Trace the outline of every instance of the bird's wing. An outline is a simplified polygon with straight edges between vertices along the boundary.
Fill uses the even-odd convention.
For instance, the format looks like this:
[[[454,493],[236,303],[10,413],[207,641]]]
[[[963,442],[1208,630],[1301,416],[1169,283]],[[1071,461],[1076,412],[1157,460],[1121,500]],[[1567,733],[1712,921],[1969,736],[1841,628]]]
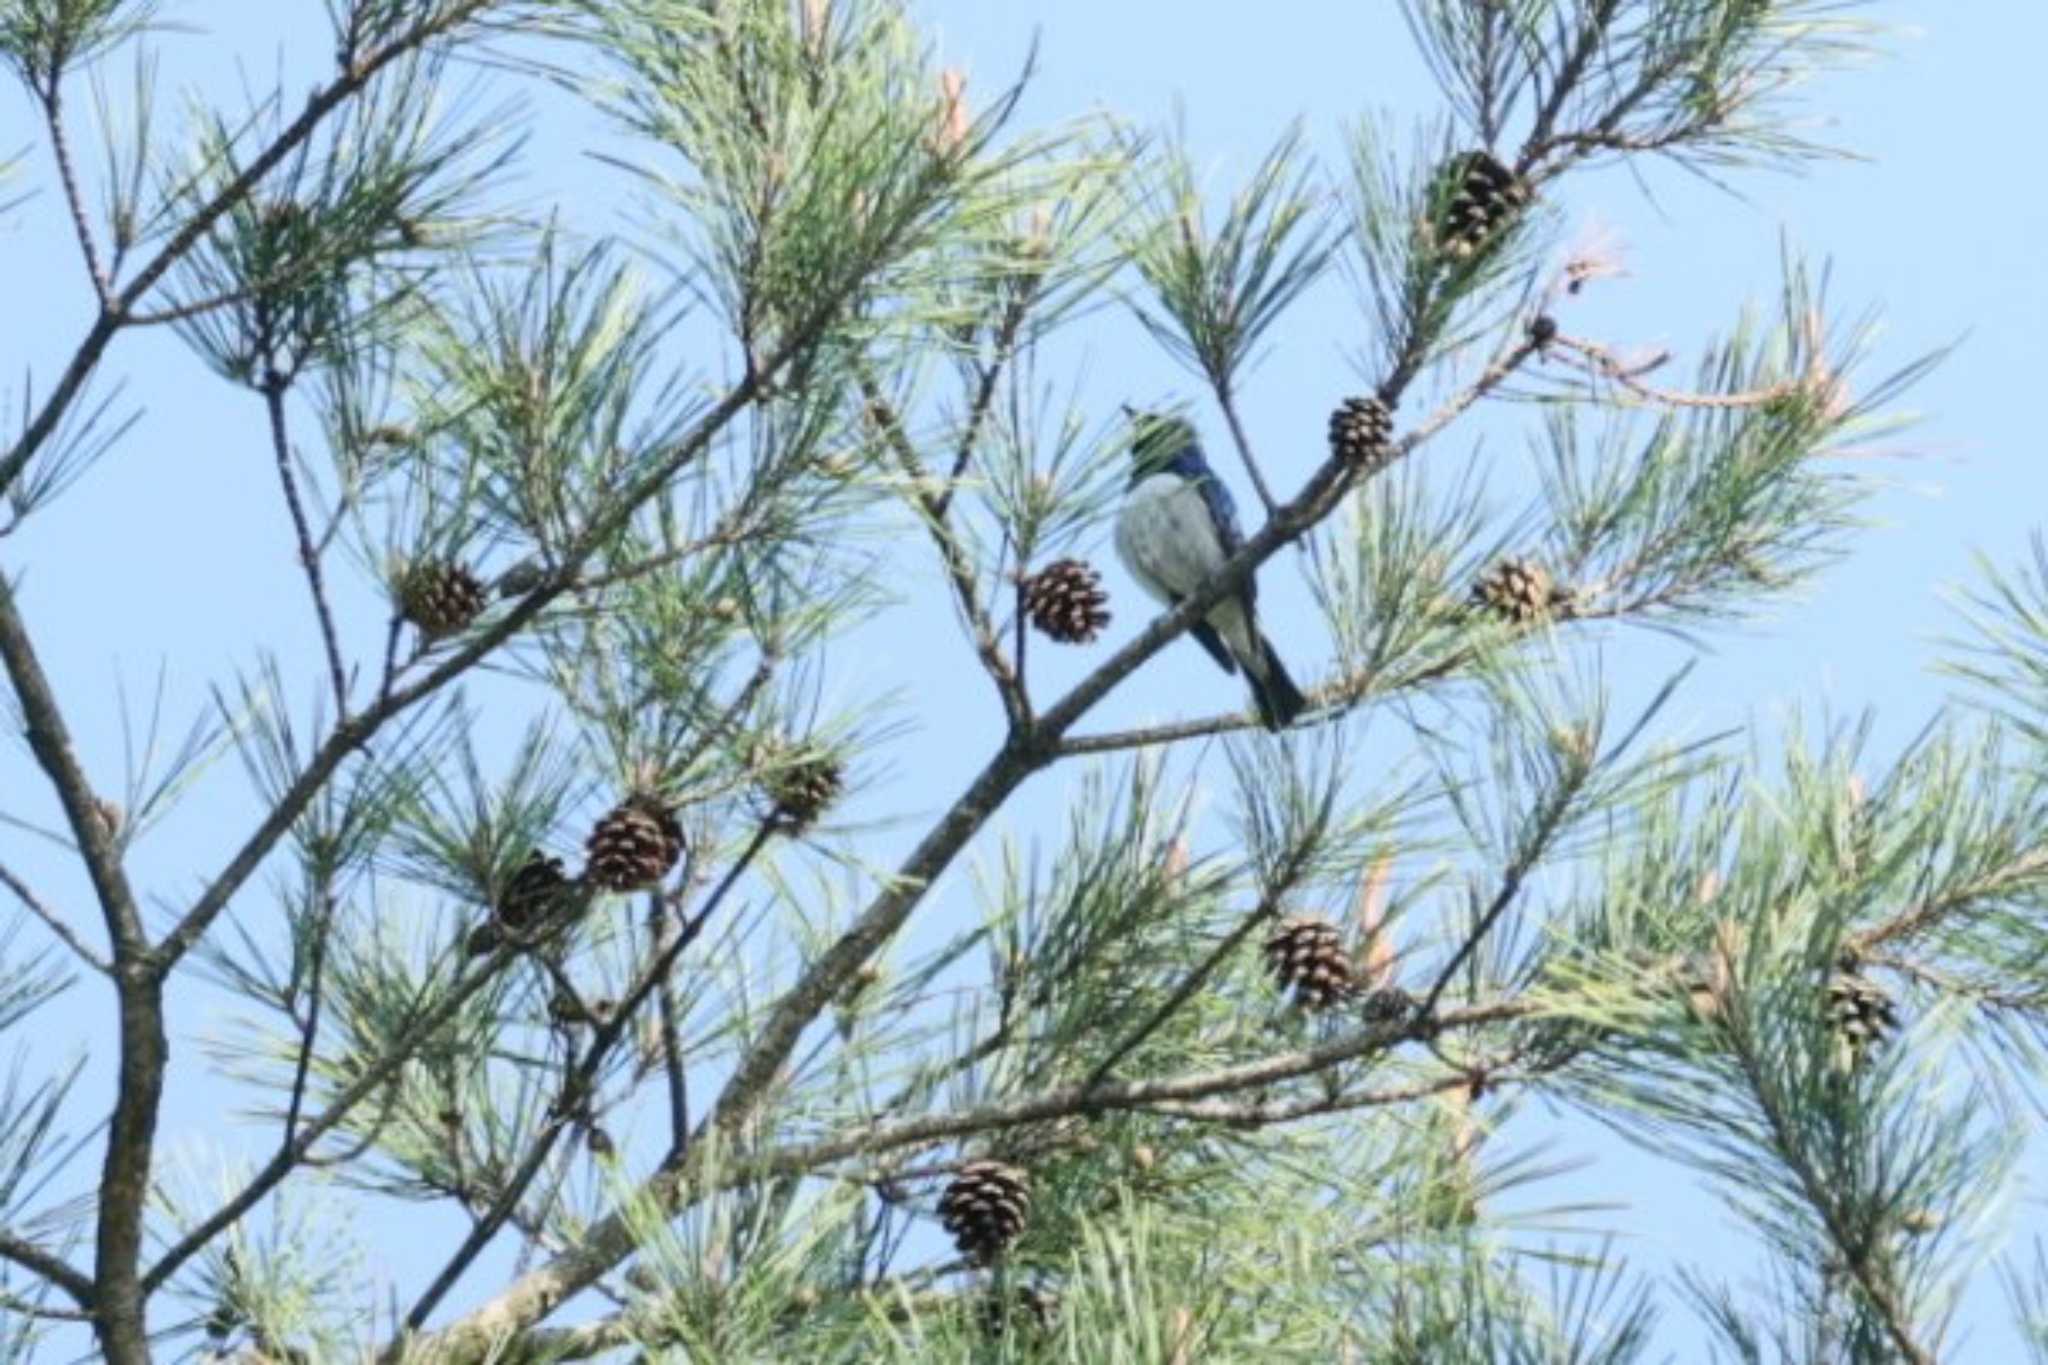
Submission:
[[[1224,559],[1219,530],[1198,486],[1175,474],[1161,473],[1150,476],[1132,490],[1119,517],[1115,534],[1116,550],[1142,588],[1168,606],[1176,605]],[[1210,622],[1198,620],[1189,631],[1226,672],[1236,671],[1231,651]]]
[[[1190,446],[1179,456],[1178,469],[1199,492],[1214,527],[1223,558],[1233,557],[1243,546],[1243,538],[1238,524],[1234,500],[1228,489],[1207,462],[1198,446]],[[1245,579],[1239,592],[1248,612],[1256,600],[1256,578],[1252,576]]]

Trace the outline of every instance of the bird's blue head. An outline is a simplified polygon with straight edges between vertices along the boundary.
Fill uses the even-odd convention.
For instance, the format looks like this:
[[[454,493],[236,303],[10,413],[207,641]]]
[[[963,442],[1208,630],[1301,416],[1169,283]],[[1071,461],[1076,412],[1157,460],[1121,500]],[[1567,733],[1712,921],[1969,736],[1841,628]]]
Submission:
[[[1197,466],[1201,462],[1195,429],[1189,421],[1174,415],[1142,412],[1125,407],[1131,426],[1130,446],[1133,459],[1132,482],[1191,460]]]

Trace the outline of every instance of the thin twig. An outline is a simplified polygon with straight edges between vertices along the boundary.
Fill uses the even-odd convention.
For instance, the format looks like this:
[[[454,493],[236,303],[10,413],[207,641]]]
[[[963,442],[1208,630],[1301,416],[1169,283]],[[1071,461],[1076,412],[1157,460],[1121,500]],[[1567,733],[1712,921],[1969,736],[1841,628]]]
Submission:
[[[1819,1218],[1830,1242],[1883,1324],[1885,1330],[1909,1365],[1935,1365],[1936,1357],[1918,1343],[1892,1280],[1872,1265],[1870,1238],[1843,1224],[1837,1204],[1838,1193],[1806,1157],[1804,1148],[1793,1136],[1794,1127],[1803,1126],[1785,1114],[1777,1100],[1777,1081],[1761,1073],[1759,1061],[1748,1046],[1739,1046],[1736,1053],[1752,1094],[1768,1124],[1773,1147],[1796,1179],[1810,1207]]]
[[[1516,173],[1525,176],[1535,166],[1543,148],[1547,146],[1566,101],[1579,85],[1614,16],[1619,0],[1598,0],[1585,14],[1583,27],[1536,111],[1529,136],[1517,160]]]
[[[1253,451],[1246,429],[1239,415],[1234,393],[1226,381],[1214,386],[1219,405],[1238,452],[1267,516],[1271,517],[1276,512],[1278,505],[1265,480]]]
[[[1184,1101],[1162,1101],[1145,1107],[1145,1112],[1245,1129],[1280,1125],[1364,1108],[1385,1107],[1411,1103],[1451,1091],[1467,1089],[1472,1084],[1469,1075],[1462,1073],[1388,1090],[1356,1092],[1329,1097],[1320,1096],[1281,1104],[1264,1101],[1243,1105],[1220,1100]],[[1489,1087],[1513,1083],[1521,1078],[1509,1073],[1492,1073],[1488,1079]]]
[[[86,964],[103,975],[111,973],[111,966],[80,938],[75,930],[55,911],[44,903],[25,882],[4,865],[0,863],[0,884],[6,885],[31,913],[40,919]]]
[[[999,381],[1015,347],[1018,334],[1029,311],[1031,297],[1021,293],[1010,301],[996,331],[991,361],[980,368],[977,384],[945,484],[933,500],[933,509],[938,517],[944,518],[972,457],[984,425],[992,408]]]
[[[263,390],[277,472],[297,540],[298,557],[310,591],[327,660],[335,700],[337,722],[345,721],[348,714],[346,669],[324,584],[319,553],[315,550],[309,524],[293,472],[284,403],[289,381],[275,372],[266,379]]]
[[[1725,394],[1718,394],[1668,390],[1643,383],[1638,376],[1662,364],[1669,354],[1661,352],[1648,362],[1627,363],[1601,344],[1559,333],[1551,341],[1582,359],[1572,362],[1577,368],[1618,384],[1628,392],[1657,405],[1678,408],[1720,408],[1733,409],[1757,407],[1806,391],[1811,381],[1789,379],[1754,390]]]
[[[308,973],[308,999],[307,1014],[301,1030],[301,1041],[284,1126],[284,1143],[288,1148],[294,1141],[317,1034],[322,1000],[323,968],[334,905],[331,888],[322,887],[320,912],[317,917]]]
[[[38,92],[43,109],[62,188],[73,226],[94,291],[103,313],[113,305],[112,284],[100,257],[71,155],[62,114],[61,73],[63,63],[60,59],[52,63],[47,87]]]
[[[859,381],[867,409],[912,485],[914,498],[942,560],[958,604],[967,621],[978,657],[994,682],[1013,732],[1029,723],[1029,705],[1013,663],[1004,656],[991,621],[977,589],[972,563],[953,531],[936,494],[926,489],[929,473],[904,430],[900,419],[873,377],[863,367]]]
[[[1365,1027],[1311,1048],[1289,1051],[1228,1067],[1094,1086],[1085,1083],[969,1109],[872,1123],[819,1141],[781,1147],[723,1165],[714,1177],[717,1188],[730,1188],[769,1178],[807,1174],[836,1162],[900,1148],[1066,1118],[1152,1108],[1254,1090],[1324,1071],[1335,1065],[1380,1053],[1402,1042],[1432,1036],[1444,1030],[1476,1028],[1528,1016],[1536,1007],[1518,1000],[1504,999],[1447,1011],[1436,1019],[1414,1012],[1405,1021]]]
[[[1188,972],[1179,985],[1147,1019],[1116,1045],[1090,1075],[1086,1084],[1093,1086],[1105,1082],[1117,1065],[1146,1041],[1191,998],[1201,990],[1214,972],[1256,928],[1272,917],[1278,909],[1284,892],[1292,887],[1292,876],[1266,888],[1259,901],[1201,962]],[[1293,865],[1293,876],[1299,876],[1299,859]]]
[[[94,1314],[81,1309],[54,1308],[35,1303],[7,1291],[0,1289],[0,1311],[15,1313],[25,1317],[60,1321],[91,1322]]]
[[[1546,853],[1548,846],[1577,796],[1586,774],[1583,769],[1567,774],[1547,796],[1536,815],[1535,826],[1502,873],[1501,882],[1493,900],[1439,973],[1418,1007],[1418,1015],[1429,1017],[1451,982],[1517,896],[1525,878]]]
[[[664,975],[658,986],[656,996],[660,1048],[668,1095],[671,1133],[670,1157],[679,1160],[686,1152],[690,1125],[687,1074],[680,1039],[680,1008],[672,975]],[[663,897],[656,895],[649,898],[649,935],[658,955],[663,951],[677,930]]]

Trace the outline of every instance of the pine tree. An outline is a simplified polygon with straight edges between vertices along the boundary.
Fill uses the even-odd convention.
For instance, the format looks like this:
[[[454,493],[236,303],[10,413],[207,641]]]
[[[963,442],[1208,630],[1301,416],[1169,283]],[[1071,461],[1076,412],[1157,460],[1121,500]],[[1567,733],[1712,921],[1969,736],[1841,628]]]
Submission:
[[[1867,481],[1840,453],[1884,430],[1925,361],[1885,376],[1794,254],[1770,308],[1696,351],[1696,380],[1656,378],[1573,305],[1611,270],[1558,250],[1565,213],[1668,160],[1726,181],[1825,162],[1795,131],[1803,79],[1871,47],[1854,6],[1795,0],[1402,0],[1443,106],[1353,125],[1333,166],[1295,129],[1232,184],[1186,140],[1108,118],[1026,129],[1019,84],[971,85],[894,0],[333,0],[310,75],[174,124],[151,76],[173,35],[147,0],[0,0],[0,46],[50,149],[51,180],[0,213],[61,223],[63,258],[0,259],[0,300],[21,271],[75,274],[83,307],[22,323],[58,362],[10,395],[0,475],[0,654],[24,761],[0,771],[0,829],[0,885],[25,918],[0,940],[0,1033],[25,1046],[0,1100],[0,1365],[38,1359],[304,1361],[1649,1361],[1658,1315],[1689,1306],[1732,1359],[1959,1359],[1958,1302],[2012,1193],[2048,1006],[2048,553],[1986,582],[1952,663],[1969,696],[1890,762],[1849,730],[1775,746],[1696,736],[1666,712],[1681,679],[1628,709],[1590,664],[1634,647],[1602,625],[1650,624],[1686,642],[1782,599],[1850,546]],[[1140,339],[1183,365],[1217,470],[1257,492],[1231,570],[1164,615],[1141,603],[1098,555],[1129,477],[1128,424],[1082,380],[1128,304]],[[1658,1279],[1598,1232],[1536,1255],[1519,1213],[1558,1176],[1520,1138],[1558,1113],[1584,1115],[1725,1197],[1767,1275]],[[125,778],[85,725],[100,677],[56,677],[55,615],[46,583],[82,556],[96,582],[245,644],[205,673],[202,713],[175,737],[176,686],[124,717]],[[175,597],[115,545],[25,534],[148,449],[207,490],[210,540],[304,608],[288,640],[248,603]],[[1190,627],[1261,566],[1264,611],[1309,598],[1322,636],[1286,650],[1316,706],[1290,735],[1182,689]],[[119,406],[133,338],[173,333],[211,375],[218,416],[197,431]],[[1316,402],[1286,450],[1246,419],[1253,358],[1342,348],[1362,372]],[[651,233],[599,215],[468,81],[614,135],[590,171]],[[1502,518],[1467,472],[1476,420],[1509,423],[1540,452],[1526,511]],[[2048,1335],[2048,1266],[2010,1273],[2025,1330]],[[1664,337],[1728,321],[1657,316],[1624,324]],[[82,95],[104,145],[79,154]],[[240,524],[259,485],[276,525]]]

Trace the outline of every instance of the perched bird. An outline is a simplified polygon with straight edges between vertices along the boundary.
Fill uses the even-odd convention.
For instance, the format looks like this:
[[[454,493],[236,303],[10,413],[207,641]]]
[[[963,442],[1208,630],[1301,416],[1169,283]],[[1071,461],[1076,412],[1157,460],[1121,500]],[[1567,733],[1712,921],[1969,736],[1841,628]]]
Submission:
[[[1191,424],[1178,418],[1133,413],[1133,471],[1114,535],[1119,556],[1142,587],[1170,608],[1191,594],[1243,545],[1231,496],[1204,459]],[[1259,630],[1255,612],[1256,583],[1248,577],[1191,627],[1191,633],[1227,673],[1244,669],[1258,713],[1268,729],[1278,731],[1293,721],[1306,704],[1271,644]]]

